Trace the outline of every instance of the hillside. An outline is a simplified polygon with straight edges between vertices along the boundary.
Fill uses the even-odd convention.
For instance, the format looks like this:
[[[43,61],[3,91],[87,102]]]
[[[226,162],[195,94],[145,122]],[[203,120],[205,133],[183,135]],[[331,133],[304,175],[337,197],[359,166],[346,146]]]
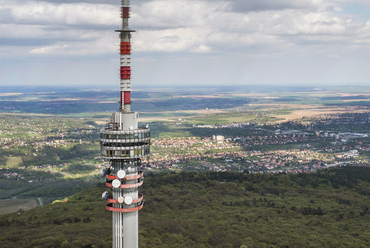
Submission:
[[[223,247],[338,247],[370,247],[370,167],[341,167],[309,174],[246,174],[230,172],[218,173],[186,173],[154,174],[146,176],[144,185],[141,190],[146,200],[146,205],[140,212],[140,247]],[[69,197],[67,202],[60,202],[35,208],[19,214],[0,215],[0,247],[111,247],[111,214],[104,209],[104,202],[99,199],[105,188],[102,184]]]

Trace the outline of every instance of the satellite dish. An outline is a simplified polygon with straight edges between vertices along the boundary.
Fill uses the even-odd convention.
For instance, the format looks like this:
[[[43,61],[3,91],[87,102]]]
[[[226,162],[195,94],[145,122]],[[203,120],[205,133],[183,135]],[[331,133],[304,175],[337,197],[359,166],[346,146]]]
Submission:
[[[105,200],[105,202],[108,198],[109,193],[106,191],[102,193],[102,200]]]
[[[104,168],[100,170],[100,176],[103,177],[106,175],[107,175],[111,173],[111,169],[109,168]]]
[[[118,198],[118,202],[122,204],[125,200],[126,199],[122,196],[121,196],[119,197]]]
[[[119,188],[121,185],[121,181],[117,179],[115,179],[114,181],[113,179],[112,186],[115,188]]]
[[[130,205],[128,204],[132,204],[133,200],[131,196],[126,196],[124,199],[125,204]]]
[[[132,168],[130,167],[129,166],[127,170],[130,172],[132,171]]]
[[[123,170],[119,170],[117,173],[117,177],[121,179],[125,178],[126,176],[126,172]]]
[[[104,177],[106,172],[105,173],[105,169],[101,169],[99,174],[100,174],[101,177]]]

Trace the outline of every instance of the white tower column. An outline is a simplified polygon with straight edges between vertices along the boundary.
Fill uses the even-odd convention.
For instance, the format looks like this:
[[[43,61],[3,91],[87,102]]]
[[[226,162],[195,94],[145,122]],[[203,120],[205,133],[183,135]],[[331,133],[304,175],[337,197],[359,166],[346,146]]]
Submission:
[[[106,178],[106,186],[111,188],[111,192],[105,191],[101,197],[108,202],[106,209],[112,212],[113,248],[138,248],[138,212],[143,206],[143,196],[138,192],[140,187],[143,183],[143,173],[140,169],[141,165],[141,158],[149,156],[150,150],[150,129],[147,127],[138,127],[138,113],[131,111],[131,33],[135,32],[129,28],[130,7],[129,0],[122,0],[121,10],[122,28],[118,30],[120,39],[120,106],[119,111],[112,114],[111,122],[107,123],[105,128],[100,131],[101,137],[101,156],[110,161],[110,166],[102,170],[100,174]]]

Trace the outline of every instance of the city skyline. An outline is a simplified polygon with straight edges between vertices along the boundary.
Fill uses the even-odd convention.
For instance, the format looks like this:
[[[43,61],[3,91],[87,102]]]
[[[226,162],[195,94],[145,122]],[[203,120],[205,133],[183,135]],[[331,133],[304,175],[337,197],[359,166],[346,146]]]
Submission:
[[[132,0],[132,28],[138,30],[133,36],[133,55],[132,74],[135,87],[147,86],[151,87],[167,85],[255,85],[261,84],[284,85],[332,85],[341,84],[368,85],[370,73],[365,66],[370,52],[370,2],[359,0],[331,0],[284,1],[260,0],[247,1],[235,0],[214,1],[204,0],[197,1],[185,0]],[[96,87],[107,85],[115,87],[119,81],[119,67],[115,64],[119,55],[118,38],[114,30],[119,26],[120,20],[118,10],[119,0],[100,0],[38,1],[0,0],[0,86],[19,85],[42,85],[67,86],[80,85]]]

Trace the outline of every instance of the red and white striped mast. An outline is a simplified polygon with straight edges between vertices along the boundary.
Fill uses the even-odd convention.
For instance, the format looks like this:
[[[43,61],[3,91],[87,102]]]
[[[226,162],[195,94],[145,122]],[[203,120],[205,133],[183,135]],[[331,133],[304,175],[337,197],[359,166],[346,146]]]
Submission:
[[[122,0],[121,12],[122,24],[122,28],[115,31],[120,33],[120,77],[121,81],[120,86],[120,91],[121,95],[120,100],[120,111],[130,112],[131,96],[131,33],[136,31],[130,29],[129,25],[130,11],[130,0]]]
[[[101,170],[100,175],[106,178],[106,186],[111,188],[111,192],[105,191],[101,197],[108,202],[106,209],[112,211],[113,239],[113,248],[138,248],[138,212],[143,206],[143,196],[138,193],[140,187],[143,183],[143,173],[140,169],[141,165],[141,158],[150,155],[150,129],[147,127],[138,127],[138,112],[131,112],[131,33],[135,31],[129,28],[130,4],[129,0],[122,0],[121,10],[122,28],[118,30],[120,39],[120,106],[119,111],[112,114],[111,122],[107,123],[105,128],[100,130],[101,138],[101,156],[109,160],[110,164],[107,168]]]

